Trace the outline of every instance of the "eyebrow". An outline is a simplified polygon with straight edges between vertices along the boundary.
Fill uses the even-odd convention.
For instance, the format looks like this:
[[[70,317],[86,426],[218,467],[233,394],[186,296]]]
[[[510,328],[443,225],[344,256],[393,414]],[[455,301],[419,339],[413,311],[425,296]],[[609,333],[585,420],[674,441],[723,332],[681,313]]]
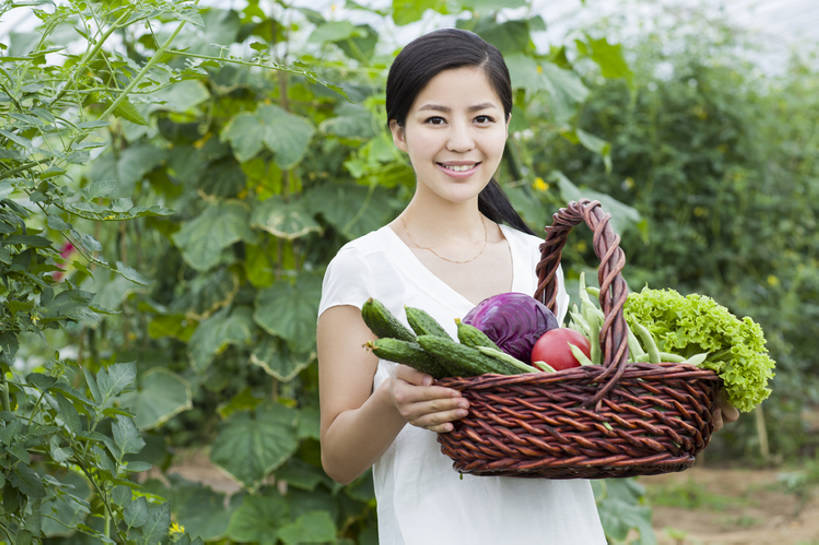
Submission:
[[[447,113],[451,112],[451,107],[430,103],[429,103],[418,108],[419,111],[428,110],[438,111]],[[468,107],[468,111],[473,112],[483,110],[485,109],[498,108],[498,106],[491,102],[485,102]]]

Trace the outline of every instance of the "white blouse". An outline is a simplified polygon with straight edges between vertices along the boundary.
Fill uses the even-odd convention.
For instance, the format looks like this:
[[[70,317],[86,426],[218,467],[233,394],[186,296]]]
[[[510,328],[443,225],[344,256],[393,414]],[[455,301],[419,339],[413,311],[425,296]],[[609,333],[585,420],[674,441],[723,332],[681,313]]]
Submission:
[[[462,475],[453,469],[451,459],[441,453],[436,433],[407,424],[373,467],[380,545],[602,545],[606,543],[589,480],[568,480]],[[329,264],[324,279],[318,314],[333,306],[350,305],[360,308],[369,296],[379,300],[400,320],[406,324],[404,305],[424,309],[456,338],[455,317],[462,318],[474,305],[428,269],[390,227],[385,226],[344,245]],[[513,266],[512,291],[533,294],[536,288],[535,267],[540,259],[539,245],[543,240],[501,224],[501,230],[510,246]],[[396,364],[380,359],[374,379],[374,388],[393,372]],[[569,300],[559,271],[558,319],[563,323]]]

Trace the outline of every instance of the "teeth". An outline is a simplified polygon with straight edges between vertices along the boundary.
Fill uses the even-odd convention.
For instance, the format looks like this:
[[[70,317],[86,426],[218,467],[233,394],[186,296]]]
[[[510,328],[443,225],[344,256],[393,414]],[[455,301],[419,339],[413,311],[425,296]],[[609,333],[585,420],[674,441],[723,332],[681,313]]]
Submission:
[[[473,165],[443,165],[449,170],[455,171],[457,172],[461,172],[469,170],[475,166]]]

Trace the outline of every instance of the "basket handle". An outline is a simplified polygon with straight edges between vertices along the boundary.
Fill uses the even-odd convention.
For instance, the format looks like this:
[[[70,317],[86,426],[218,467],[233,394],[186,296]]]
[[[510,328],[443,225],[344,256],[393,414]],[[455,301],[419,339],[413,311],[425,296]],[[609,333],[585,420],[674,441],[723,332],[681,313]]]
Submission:
[[[538,283],[534,296],[556,313],[557,286],[556,273],[569,230],[583,221],[593,232],[593,248],[600,262],[598,269],[599,299],[604,318],[599,337],[605,370],[597,377],[598,382],[609,379],[588,403],[596,403],[612,388],[623,373],[628,359],[628,331],[623,312],[623,306],[628,295],[628,287],[621,274],[625,261],[625,254],[619,246],[620,238],[613,230],[610,224],[611,215],[602,210],[600,202],[586,199],[571,202],[554,214],[552,225],[546,227],[546,237],[540,246],[541,259],[536,268]]]

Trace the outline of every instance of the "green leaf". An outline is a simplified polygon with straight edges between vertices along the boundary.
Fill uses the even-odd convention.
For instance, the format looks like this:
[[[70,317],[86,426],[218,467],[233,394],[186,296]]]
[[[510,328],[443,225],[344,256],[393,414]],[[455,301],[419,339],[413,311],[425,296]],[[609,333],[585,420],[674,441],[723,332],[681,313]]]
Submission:
[[[133,499],[125,508],[123,512],[123,519],[128,526],[132,528],[139,528],[146,524],[149,518],[148,505],[146,498],[142,496],[140,496]]]
[[[252,240],[253,235],[249,227],[249,213],[245,205],[237,201],[221,201],[207,207],[198,217],[183,224],[182,228],[171,237],[177,247],[179,247],[186,262],[195,269],[201,272],[208,270],[217,264],[220,260],[222,250],[228,246],[242,239]]]
[[[155,92],[150,97],[154,103],[150,110],[152,111],[161,110],[184,113],[193,109],[199,104],[209,99],[210,94],[205,86],[202,82],[195,80],[183,80],[179,82]]]
[[[201,373],[209,366],[214,356],[220,353],[229,345],[234,344],[242,346],[247,344],[252,337],[253,321],[250,307],[238,307],[228,314],[228,309],[218,312],[201,322],[192,336],[188,345],[194,370]]]
[[[644,504],[644,489],[631,477],[630,479],[605,479],[593,482],[601,521],[605,530],[606,534],[617,541],[624,541],[632,529],[636,529],[640,537],[637,543],[644,545],[656,543],[654,532],[651,522],[651,508]]]
[[[319,125],[319,129],[322,133],[331,134],[345,138],[361,140],[368,140],[376,135],[376,123],[371,111],[361,104],[343,102],[335,109],[335,116],[327,119]]]
[[[579,52],[592,60],[600,67],[602,76],[608,79],[622,78],[626,80],[631,84],[634,76],[624,57],[622,44],[610,44],[606,38],[595,39],[586,34],[585,41],[576,40],[575,42]]]
[[[222,131],[221,136],[222,139],[228,141],[231,145],[235,156],[238,161],[243,163],[250,160],[263,149],[263,134],[264,128],[260,121],[255,113],[246,112],[242,112],[231,119]]]
[[[603,158],[605,167],[606,173],[610,173],[612,168],[611,157],[611,143],[603,139],[586,132],[580,129],[575,129],[575,134],[580,142],[585,148],[598,154]]]
[[[90,292],[74,289],[69,289],[59,293],[46,305],[42,309],[42,318],[46,319],[55,320],[67,319],[74,320],[92,319],[96,318],[97,314],[89,308],[93,296]]]
[[[311,511],[299,517],[293,522],[282,527],[279,531],[279,536],[286,545],[295,545],[308,543],[327,542],[335,539],[336,530],[334,522],[327,511]]]
[[[231,517],[227,533],[228,537],[239,542],[259,543],[261,545],[274,545],[278,539],[278,529],[289,519],[289,509],[286,501],[280,495],[247,495]]]
[[[395,212],[391,192],[379,186],[372,186],[368,187],[356,184],[334,183],[325,183],[314,187],[305,192],[303,199],[305,208],[322,215],[326,221],[347,238],[352,239],[374,230],[388,222]]]
[[[308,119],[288,112],[276,105],[268,104],[260,106],[253,114],[244,112],[233,118],[222,131],[221,138],[230,142],[237,160],[244,162],[250,159],[262,150],[263,144],[274,153],[276,164],[283,169],[291,168],[299,162],[306,152],[315,129]]]
[[[267,475],[282,464],[297,450],[299,442],[296,433],[297,411],[277,404],[262,406],[252,413],[246,412],[235,413],[225,420],[217,436],[212,445],[211,460],[224,469],[251,491],[256,489]]]
[[[440,2],[432,0],[393,0],[392,5],[392,19],[398,25],[402,26],[419,20],[427,9],[440,10],[444,9],[444,5]]]
[[[177,521],[185,530],[188,535],[200,537],[204,540],[211,541],[223,538],[226,534],[231,516],[233,511],[225,508],[225,494],[217,492],[201,483],[182,483],[174,482],[172,486],[174,513]]]
[[[318,274],[302,273],[297,277],[295,282],[280,281],[258,292],[255,303],[254,319],[257,324],[269,333],[283,338],[291,350],[298,353],[313,351],[315,340],[315,323],[321,287],[321,278]]]
[[[148,505],[148,520],[141,528],[140,537],[135,541],[139,545],[155,545],[163,540],[167,536],[171,521],[170,505],[168,503],[156,504],[152,503]]]
[[[304,155],[315,130],[311,122],[306,118],[292,114],[275,105],[270,104],[259,107],[256,113],[265,128],[263,139],[265,144],[275,155],[275,159],[280,168],[287,169],[296,165]]]
[[[118,116],[131,122],[141,125],[148,125],[148,123],[139,111],[126,97],[121,101],[114,110],[114,113]]]
[[[275,476],[278,482],[286,482],[288,487],[295,487],[304,490],[311,491],[315,489],[318,484],[325,483],[331,486],[332,482],[322,469],[307,463],[299,458],[293,457],[284,465],[276,471]],[[370,498],[373,498],[371,493]]]
[[[314,355],[310,353],[298,354],[289,350],[285,342],[275,337],[266,336],[254,349],[250,357],[251,363],[260,366],[268,374],[283,382],[288,382],[294,378],[304,369],[312,363]]]
[[[568,202],[586,198],[593,200],[599,200],[604,210],[611,215],[611,223],[613,230],[617,233],[623,233],[626,229],[635,224],[640,220],[640,215],[637,210],[621,202],[606,194],[587,189],[581,189],[576,186],[564,175],[558,171],[553,171],[550,176],[550,180],[557,183],[563,200]]]
[[[197,186],[201,191],[207,195],[224,198],[236,197],[246,186],[246,176],[241,167],[232,156],[226,156],[210,163],[198,179]]]
[[[519,52],[526,52],[533,49],[528,21],[522,20],[512,20],[499,23],[493,18],[480,18],[471,30],[496,47],[500,50],[502,54],[507,55]],[[459,19],[458,26],[463,27],[464,21]]]
[[[161,426],[176,415],[192,407],[192,396],[190,384],[184,378],[164,367],[153,367],[140,376],[140,390],[130,395],[124,404],[134,412],[136,425],[141,430],[146,430]]]
[[[136,381],[136,366],[134,362],[129,362],[125,363],[116,363],[109,366],[101,368],[96,375],[96,391],[95,400],[106,407],[110,400],[117,396],[128,388],[134,386]]]
[[[134,454],[140,452],[145,445],[145,441],[141,437],[137,428],[132,418],[118,415],[115,419],[112,425],[112,434],[115,442],[119,450],[114,454],[116,458],[120,460],[127,454]]]
[[[299,238],[314,232],[321,232],[321,227],[308,213],[299,199],[287,203],[279,196],[274,196],[256,204],[251,215],[251,226],[267,231],[277,237],[292,240]]]
[[[348,21],[330,21],[322,24],[316,27],[311,33],[308,39],[309,43],[318,43],[333,42],[354,36],[358,32],[355,25]]]

